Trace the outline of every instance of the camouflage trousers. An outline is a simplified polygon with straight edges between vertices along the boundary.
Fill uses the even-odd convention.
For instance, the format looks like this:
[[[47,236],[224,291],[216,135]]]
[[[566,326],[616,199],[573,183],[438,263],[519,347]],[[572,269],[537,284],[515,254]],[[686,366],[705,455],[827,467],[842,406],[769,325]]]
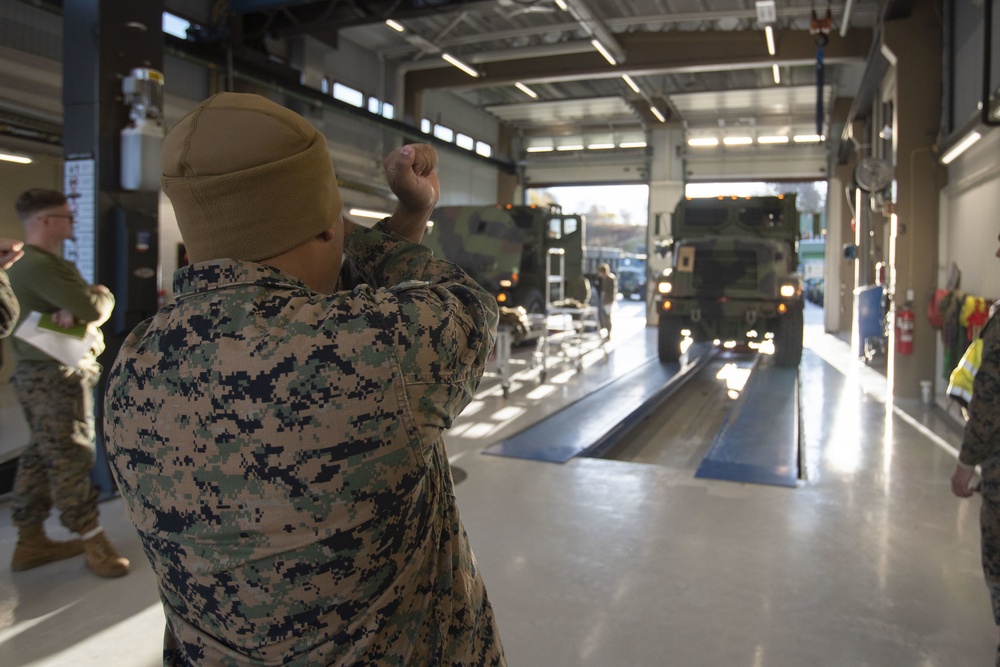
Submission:
[[[48,362],[20,361],[16,366],[11,382],[30,428],[31,440],[19,460],[13,491],[12,518],[17,526],[37,525],[45,521],[54,505],[59,510],[61,523],[72,531],[81,533],[96,527],[98,518],[98,491],[91,482],[90,473],[95,461],[94,392],[100,369],[74,369]]]
[[[610,335],[612,326],[611,321],[611,316],[612,304],[601,303],[598,307],[598,327],[608,330],[607,331]]]

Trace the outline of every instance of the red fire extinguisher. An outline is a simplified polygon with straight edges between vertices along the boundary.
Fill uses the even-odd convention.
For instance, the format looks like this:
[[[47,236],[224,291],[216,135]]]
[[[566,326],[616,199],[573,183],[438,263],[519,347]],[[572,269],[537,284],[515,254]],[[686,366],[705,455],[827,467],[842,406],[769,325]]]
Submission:
[[[910,355],[913,351],[913,337],[915,322],[915,316],[908,304],[896,312],[896,353],[903,355]]]

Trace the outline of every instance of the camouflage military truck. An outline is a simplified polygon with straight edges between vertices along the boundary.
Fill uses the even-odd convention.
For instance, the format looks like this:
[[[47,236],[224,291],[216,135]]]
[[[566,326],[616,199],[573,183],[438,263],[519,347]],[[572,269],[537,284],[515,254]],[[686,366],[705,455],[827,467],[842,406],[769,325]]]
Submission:
[[[425,234],[423,243],[432,249],[435,255],[458,264],[481,285],[495,295],[500,305],[512,308],[521,306],[529,313],[544,313],[548,304],[572,295],[572,286],[582,275],[584,237],[583,218],[579,215],[565,215],[558,206],[445,206],[436,208],[431,217],[433,223]],[[546,274],[547,258],[550,249],[561,250],[551,261],[551,272],[557,276],[549,280]]]
[[[683,337],[689,336],[695,341],[735,341],[739,343],[760,343],[773,338],[775,364],[795,368],[800,362],[803,343],[803,301],[801,276],[797,273],[799,228],[794,195],[741,198],[685,199],[678,204],[672,216],[671,239],[666,246],[672,254],[670,265],[657,280],[655,297],[658,315],[658,351],[661,362],[677,362]]]

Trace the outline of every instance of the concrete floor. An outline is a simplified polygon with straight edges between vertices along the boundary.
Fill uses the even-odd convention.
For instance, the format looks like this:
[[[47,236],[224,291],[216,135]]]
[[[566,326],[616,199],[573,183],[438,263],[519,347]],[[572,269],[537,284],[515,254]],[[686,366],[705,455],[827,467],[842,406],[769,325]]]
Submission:
[[[818,308],[807,313],[806,349],[800,370],[806,479],[795,489],[693,478],[693,468],[579,458],[557,464],[480,454],[485,447],[554,412],[655,352],[655,333],[627,315],[640,309],[623,303],[608,360],[598,353],[588,355],[583,373],[552,368],[545,384],[526,366],[518,368],[509,398],[503,398],[495,377],[487,377],[478,398],[447,437],[463,517],[494,605],[509,664],[513,667],[725,666],[752,667],[967,667],[991,665],[998,640],[979,566],[978,498],[960,502],[949,493],[949,479],[960,434],[954,420],[937,406],[885,403],[885,377],[851,358],[848,344],[822,332]],[[111,582],[89,575],[79,558],[12,575],[7,567],[15,540],[7,501],[0,498],[0,666],[83,665],[150,667],[159,664],[163,620],[152,575],[118,499],[101,504],[102,519],[111,538],[134,564],[131,575]],[[51,533],[63,535],[53,519]]]

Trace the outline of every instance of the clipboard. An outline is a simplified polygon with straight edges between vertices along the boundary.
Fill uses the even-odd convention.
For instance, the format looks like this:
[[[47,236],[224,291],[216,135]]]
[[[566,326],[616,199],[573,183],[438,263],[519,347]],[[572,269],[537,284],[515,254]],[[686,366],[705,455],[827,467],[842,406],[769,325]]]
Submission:
[[[65,366],[78,367],[83,359],[90,354],[97,339],[96,332],[86,325],[77,325],[68,329],[57,326],[50,315],[32,310],[13,333],[15,337],[37,348]]]

